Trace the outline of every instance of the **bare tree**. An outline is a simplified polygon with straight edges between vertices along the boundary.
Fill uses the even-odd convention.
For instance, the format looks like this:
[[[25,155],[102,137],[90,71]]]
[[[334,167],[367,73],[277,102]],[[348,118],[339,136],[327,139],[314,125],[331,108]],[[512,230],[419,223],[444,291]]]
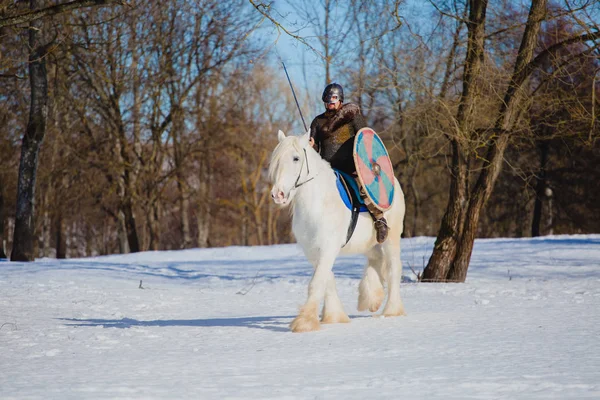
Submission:
[[[579,34],[544,50],[534,57],[540,26],[547,17],[547,5],[545,0],[536,0],[532,1],[520,46],[513,65],[513,70],[494,118],[493,125],[484,131],[475,128],[473,118],[483,66],[487,0],[470,2],[469,17],[467,23],[468,31],[467,54],[464,64],[463,88],[455,122],[457,131],[450,137],[452,148],[452,174],[450,195],[446,212],[436,242],[433,253],[423,275],[423,279],[436,281],[445,280],[461,282],[465,280],[482,209],[489,198],[501,168],[504,154],[521,115],[528,95],[526,84],[531,75],[541,64],[543,60],[557,55],[558,49],[570,44],[598,39],[597,33],[587,33]],[[470,155],[474,154],[469,149],[469,143],[476,140],[483,145],[485,151],[479,152],[478,157],[484,159],[478,167],[479,172],[474,181],[473,187],[469,188]]]
[[[16,261],[32,261],[34,257],[33,248],[34,243],[35,193],[38,154],[45,134],[46,126],[48,95],[48,87],[46,65],[46,58],[52,42],[44,36],[44,22],[43,17],[73,10],[78,8],[111,4],[117,2],[108,0],[88,0],[74,1],[69,4],[60,4],[48,7],[43,7],[44,2],[40,0],[30,0],[28,12],[21,13],[17,8],[6,8],[0,20],[0,27],[13,26],[24,23],[29,23],[28,41],[29,49],[29,76],[31,95],[29,121],[23,139],[20,163],[14,236],[11,260]]]
[[[89,23],[84,17],[79,19],[81,31],[80,41],[69,49],[77,72],[73,83],[79,85],[80,93],[93,93],[88,104],[77,101],[77,112],[87,138],[98,153],[88,155],[97,159],[90,164],[102,172],[118,200],[117,209],[111,212],[121,230],[121,249],[125,252],[136,252],[141,250],[135,211],[135,205],[137,201],[137,181],[139,172],[140,130],[139,111],[141,99],[138,92],[140,84],[139,75],[144,66],[140,61],[140,52],[142,40],[131,28],[141,16],[134,8],[133,12],[119,14],[110,12],[98,17],[111,19],[110,23],[104,24]],[[106,160],[97,160],[100,154],[107,156]]]

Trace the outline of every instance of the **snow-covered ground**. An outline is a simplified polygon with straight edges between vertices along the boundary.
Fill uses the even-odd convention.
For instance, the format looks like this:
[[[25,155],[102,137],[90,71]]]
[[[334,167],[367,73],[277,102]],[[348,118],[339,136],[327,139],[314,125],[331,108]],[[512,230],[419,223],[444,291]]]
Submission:
[[[162,252],[65,260],[44,259],[31,263],[0,262],[0,398],[9,399],[369,399],[600,399],[600,235],[477,240],[466,284],[417,284],[409,265],[419,272],[430,255],[434,238],[403,239],[403,258],[405,281],[401,288],[407,317],[381,319],[356,311],[357,289],[364,262],[363,256],[339,258],[335,267],[338,291],[352,320],[350,324],[323,325],[322,331],[294,335],[287,328],[305,297],[312,269],[297,246],[238,247]]]

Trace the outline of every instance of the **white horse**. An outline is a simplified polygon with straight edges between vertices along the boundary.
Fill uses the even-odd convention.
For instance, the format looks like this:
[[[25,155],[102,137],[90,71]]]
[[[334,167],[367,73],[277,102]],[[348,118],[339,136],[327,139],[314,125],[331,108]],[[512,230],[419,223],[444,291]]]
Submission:
[[[358,310],[376,312],[380,307],[385,297],[384,284],[387,284],[388,296],[382,315],[387,317],[404,315],[404,309],[399,290],[402,270],[400,255],[400,242],[405,211],[404,195],[396,178],[393,206],[384,214],[389,226],[389,235],[384,243],[378,245],[372,219],[368,212],[360,213],[354,233],[346,245],[346,237],[351,218],[351,212],[344,204],[336,187],[336,177],[332,168],[309,144],[309,132],[300,136],[287,136],[280,130],[278,134],[279,142],[271,157],[268,176],[273,184],[271,195],[276,204],[292,207],[292,230],[305,255],[315,269],[308,288],[308,299],[290,325],[292,332],[316,331],[320,328],[318,307],[324,299],[321,323],[344,323],[350,321],[338,296],[332,269],[336,257],[340,254],[364,253],[368,259],[362,280],[359,285]]]

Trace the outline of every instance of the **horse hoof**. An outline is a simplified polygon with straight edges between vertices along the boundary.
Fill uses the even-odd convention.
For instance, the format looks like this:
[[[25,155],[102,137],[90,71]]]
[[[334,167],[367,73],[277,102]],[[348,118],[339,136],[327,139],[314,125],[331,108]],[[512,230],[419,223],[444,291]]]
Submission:
[[[325,324],[342,323],[349,323],[350,319],[346,314],[342,313],[338,313],[336,314],[330,314],[324,315],[321,321],[321,323]]]
[[[378,288],[374,294],[365,294],[368,293],[366,290],[361,292],[359,296],[358,307],[357,306],[358,311],[364,311],[368,310],[371,312],[376,312],[381,306],[383,302],[385,295],[383,288]]]
[[[380,307],[383,301],[382,302],[383,298],[382,300],[377,302],[370,307],[369,306],[369,311],[372,312],[376,312]]]
[[[317,318],[307,318],[302,316],[298,316],[291,322],[290,327],[291,331],[295,333],[309,332],[316,331],[320,329],[320,324]]]
[[[395,317],[404,316],[406,315],[405,311],[403,307],[393,310],[389,310],[385,309],[384,310],[381,315],[383,317]]]
[[[359,303],[357,310],[363,312],[361,311],[366,311],[375,312],[379,309],[382,303],[382,301],[374,303],[371,304]]]

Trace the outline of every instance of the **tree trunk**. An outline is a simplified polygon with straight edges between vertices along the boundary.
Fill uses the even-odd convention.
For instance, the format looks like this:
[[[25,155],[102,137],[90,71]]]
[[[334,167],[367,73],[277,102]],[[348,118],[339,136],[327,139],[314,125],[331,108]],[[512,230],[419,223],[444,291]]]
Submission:
[[[40,249],[41,247],[41,255],[44,257],[50,257],[50,252],[51,246],[50,242],[52,226],[51,217],[47,210],[43,212],[43,216],[42,227]]]
[[[186,146],[188,146],[184,139],[184,130],[185,118],[182,107],[176,104],[172,106],[171,113],[173,117],[172,128],[172,138],[173,142],[174,158],[178,191],[178,201],[180,208],[180,225],[182,238],[182,242],[180,248],[184,249],[192,247],[192,242],[190,226],[190,186],[187,181],[186,160]]]
[[[56,252],[56,259],[66,259],[66,250],[65,229],[65,225],[63,216],[61,211],[59,210],[56,215],[55,228]]]
[[[531,232],[531,237],[537,237],[542,235],[541,228],[543,209],[543,203],[546,196],[547,183],[546,180],[546,167],[548,155],[548,145],[546,141],[539,143],[540,157],[540,169],[538,173],[536,188],[536,194],[533,214],[533,218]]]
[[[127,170],[127,208],[125,212],[127,224],[129,245],[131,252],[138,252],[142,250],[140,245],[134,210],[135,205],[134,200],[137,196],[137,183],[141,168],[140,161],[140,157],[142,152],[141,137],[141,102],[142,102],[140,90],[139,61],[140,56],[138,52],[133,49],[138,40],[135,28],[132,32],[132,46],[131,56],[132,62],[131,69],[133,76],[131,77],[133,84],[132,88],[133,94],[132,117],[132,142],[131,147],[123,145],[123,149],[131,149],[125,156],[128,164]],[[121,133],[121,138],[126,140],[124,129]]]
[[[249,212],[248,208],[245,204],[240,210],[241,214],[240,238],[241,243],[239,244],[242,246],[247,246],[249,241],[249,230],[248,226],[249,222],[249,218],[248,216]]]
[[[465,281],[476,234],[479,220],[482,209],[491,194],[494,185],[501,168],[503,160],[503,155],[508,143],[508,135],[501,135],[489,150],[488,159],[490,163],[487,167],[483,169],[476,184],[470,200],[464,224],[465,225],[457,248],[457,252],[452,266],[448,274],[447,280],[455,282],[464,282]]]
[[[200,163],[199,201],[196,219],[197,219],[198,235],[198,247],[204,248],[210,246],[211,207],[212,195],[211,188],[212,182],[209,162],[210,154],[208,151],[204,156]]]
[[[408,184],[412,194],[413,203],[412,207],[413,211],[412,221],[412,225],[409,232],[404,234],[408,237],[411,237],[417,235],[418,220],[420,208],[421,201],[419,192],[416,184],[419,167],[420,163],[418,157],[408,178],[409,179]]]
[[[42,37],[43,25],[41,20],[36,20],[30,23],[29,36],[29,45],[31,50],[29,58],[29,72],[31,95],[29,119],[26,132],[23,138],[19,170],[16,211],[15,218],[15,226],[11,256],[11,261],[34,261],[34,247],[35,187],[39,152],[45,133],[47,115],[48,89],[46,65],[46,46],[40,44]],[[30,9],[35,10],[38,6],[39,0],[30,0]]]
[[[132,202],[128,199],[122,208],[124,217],[125,227],[126,227],[127,239],[129,247],[129,251],[132,253],[139,252],[140,248],[137,231],[135,216]]]
[[[422,281],[445,281],[455,256],[458,241],[460,236],[464,218],[464,207],[466,203],[467,181],[467,166],[458,143],[455,139],[452,143],[453,152],[450,194],[446,211],[443,217],[440,229],[435,243],[433,252],[423,273],[422,277]]]
[[[160,212],[159,207],[158,200],[154,200],[149,206],[150,209],[147,216],[147,221],[149,232],[149,250],[157,251],[160,247],[160,223],[159,225],[160,217]]]
[[[180,218],[181,224],[182,243],[180,247],[183,249],[190,248],[192,245],[190,226],[190,200],[189,202],[190,190],[181,170],[179,169],[177,173],[177,180],[179,191]]]
[[[267,245],[271,245],[276,244],[276,225],[274,219],[273,207],[272,207],[270,202],[267,206]]]
[[[3,180],[2,176],[0,176],[0,258],[7,259],[5,247],[5,234],[4,236],[5,228],[5,213],[4,209]]]
[[[115,138],[115,154],[118,160],[119,170],[117,178],[118,186],[118,194],[120,201],[119,209],[120,207],[119,218],[123,218],[120,222],[125,233],[128,246],[128,252],[134,253],[140,251],[140,248],[134,210],[135,184],[136,180],[136,172],[132,167],[134,164],[129,149],[129,144],[126,137],[125,129],[122,122],[120,115],[115,121],[118,125],[117,133],[118,137]],[[125,250],[121,244],[121,251]]]
[[[547,186],[545,189],[545,197],[547,198],[546,215],[546,219],[544,225],[544,230],[546,235],[553,235],[553,192],[550,187]]]
[[[458,242],[461,236],[467,201],[468,169],[462,143],[469,137],[469,125],[476,97],[475,91],[483,60],[484,50],[485,24],[487,5],[487,0],[470,0],[469,5],[469,19],[467,23],[468,30],[467,53],[464,66],[463,87],[456,120],[457,131],[451,140],[452,152],[451,180],[450,193],[447,206],[432,254],[426,267],[423,272],[422,281],[445,281],[452,266],[456,253]]]
[[[442,101],[445,99],[451,84],[451,78],[454,71],[454,65],[457,52],[460,45],[461,39],[461,33],[464,25],[462,21],[456,21],[457,26],[453,35],[453,43],[450,49],[445,65],[445,72],[444,77],[442,81],[439,97]],[[469,11],[469,7],[465,4],[462,17],[463,21],[467,18]]]
[[[118,238],[119,250],[120,254],[125,254],[129,253],[129,249],[127,233],[127,229],[125,221],[125,217],[123,211],[119,210],[117,216],[117,225]]]
[[[500,133],[491,143],[486,156],[486,161],[477,181],[470,199],[465,224],[455,260],[448,274],[448,280],[461,282],[465,281],[476,234],[481,211],[490,196],[502,166],[503,159],[509,140],[509,133],[515,121],[518,108],[521,102],[523,85],[527,77],[523,72],[533,57],[540,25],[546,14],[546,0],[533,0],[531,5],[530,12],[517,57],[512,77],[501,105],[495,125],[495,131]]]

